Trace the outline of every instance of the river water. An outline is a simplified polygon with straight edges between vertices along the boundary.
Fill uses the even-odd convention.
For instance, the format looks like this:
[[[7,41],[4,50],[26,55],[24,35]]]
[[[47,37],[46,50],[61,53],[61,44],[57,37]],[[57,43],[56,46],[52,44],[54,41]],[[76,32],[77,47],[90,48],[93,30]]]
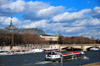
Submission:
[[[67,61],[62,63],[54,62],[47,62],[45,61],[45,57],[46,53],[37,53],[33,54],[19,55],[14,55],[4,56],[0,56],[0,66],[80,66],[86,64],[98,62],[100,62],[100,52],[85,52],[85,56],[89,57],[89,59],[76,60],[72,61]]]

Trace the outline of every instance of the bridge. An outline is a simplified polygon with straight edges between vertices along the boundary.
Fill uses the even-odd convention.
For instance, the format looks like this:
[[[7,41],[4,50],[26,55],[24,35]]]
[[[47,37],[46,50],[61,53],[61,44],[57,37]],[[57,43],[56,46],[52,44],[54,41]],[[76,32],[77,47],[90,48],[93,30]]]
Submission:
[[[56,45],[51,45],[50,44],[49,49],[58,49],[62,51],[63,47],[64,48],[70,47],[68,48],[72,47],[75,48],[79,48],[83,50],[84,51],[88,51],[86,49],[90,47],[92,47],[96,46],[96,45],[97,44],[90,44],[86,45],[88,44],[80,45],[82,44],[78,45],[80,44],[77,45],[73,44],[74,45],[70,44],[72,45],[66,45],[68,44],[63,45],[55,44]],[[99,45],[97,45],[98,46],[100,47],[100,43]]]

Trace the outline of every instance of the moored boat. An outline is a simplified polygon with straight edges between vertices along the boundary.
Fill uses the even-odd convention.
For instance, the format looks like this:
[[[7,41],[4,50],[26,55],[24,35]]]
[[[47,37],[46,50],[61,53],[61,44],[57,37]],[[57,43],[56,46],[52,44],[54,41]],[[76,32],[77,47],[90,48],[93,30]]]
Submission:
[[[41,49],[35,48],[37,49],[32,49],[30,50],[34,53],[43,52],[44,50],[45,49]]]
[[[12,55],[13,53],[8,50],[0,50],[0,55]]]
[[[82,49],[80,48],[68,47],[66,47],[61,50],[72,51],[82,51]]]
[[[87,48],[87,51],[100,51],[100,47],[89,47],[91,48]]]
[[[53,52],[60,51],[58,49],[44,49],[44,52]]]
[[[63,57],[63,61],[69,60],[82,59],[84,56],[84,52],[82,51],[75,51],[73,52],[62,53],[60,52],[51,52],[46,54],[45,60],[48,61],[59,61],[60,62]]]
[[[100,51],[100,48],[98,47],[94,47],[90,48],[90,51]]]
[[[16,50],[12,53],[15,54],[27,54],[34,53],[32,51],[28,50]]]

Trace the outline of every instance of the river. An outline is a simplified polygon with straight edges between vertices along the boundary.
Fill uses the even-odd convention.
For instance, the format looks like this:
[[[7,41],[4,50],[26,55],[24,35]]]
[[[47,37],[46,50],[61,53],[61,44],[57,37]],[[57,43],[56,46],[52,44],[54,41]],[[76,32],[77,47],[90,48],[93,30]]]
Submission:
[[[19,55],[14,55],[4,56],[0,56],[0,66],[80,66],[86,64],[98,62],[100,62],[100,52],[85,52],[85,56],[89,57],[89,59],[76,60],[72,61],[67,61],[62,63],[54,62],[47,62],[45,61],[45,57],[46,53],[37,53],[33,54]]]

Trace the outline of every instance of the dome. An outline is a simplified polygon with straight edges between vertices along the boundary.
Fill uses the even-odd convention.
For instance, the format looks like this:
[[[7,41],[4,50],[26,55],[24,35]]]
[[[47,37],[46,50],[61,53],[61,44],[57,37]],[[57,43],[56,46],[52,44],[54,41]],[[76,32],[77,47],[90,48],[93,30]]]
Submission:
[[[0,29],[0,32],[9,32],[5,29]]]
[[[9,26],[7,27],[4,28],[6,29],[0,29],[0,31],[5,31],[9,32],[22,34],[25,33],[31,33],[39,35],[43,35],[47,36],[48,35],[49,36],[46,32],[41,29],[37,28],[31,28],[19,29],[13,26],[12,21],[11,19],[11,22]]]
[[[38,28],[28,28],[26,29],[19,29],[14,32],[17,33],[21,33],[19,34],[27,33],[31,33],[29,32],[34,33],[40,35],[44,34],[47,35],[46,32]]]
[[[11,22],[9,26],[7,27],[5,27],[5,29],[10,30],[17,30],[19,28],[14,27],[12,23],[12,19]]]

